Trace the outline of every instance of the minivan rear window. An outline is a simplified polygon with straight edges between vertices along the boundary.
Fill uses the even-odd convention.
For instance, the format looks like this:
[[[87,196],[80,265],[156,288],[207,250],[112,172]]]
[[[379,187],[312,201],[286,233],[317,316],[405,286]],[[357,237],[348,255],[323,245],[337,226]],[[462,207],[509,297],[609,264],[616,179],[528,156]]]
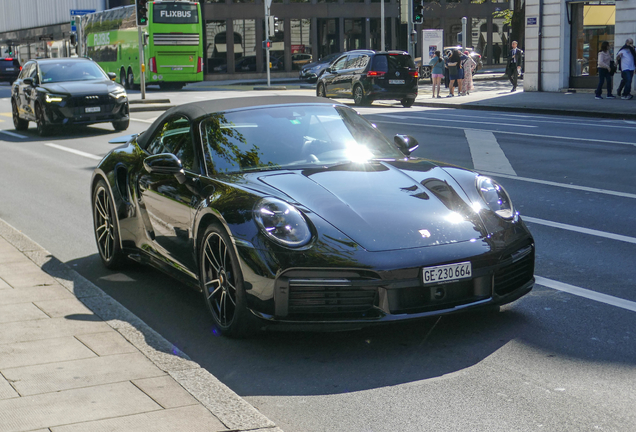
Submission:
[[[4,58],[0,59],[0,66],[4,68],[9,67],[15,67],[19,68],[20,66],[19,60],[15,58],[7,59],[8,58]]]
[[[383,54],[374,56],[373,63],[373,70],[381,72],[392,72],[396,70],[408,68],[412,69],[416,68],[411,56],[398,54],[399,55],[387,55]]]

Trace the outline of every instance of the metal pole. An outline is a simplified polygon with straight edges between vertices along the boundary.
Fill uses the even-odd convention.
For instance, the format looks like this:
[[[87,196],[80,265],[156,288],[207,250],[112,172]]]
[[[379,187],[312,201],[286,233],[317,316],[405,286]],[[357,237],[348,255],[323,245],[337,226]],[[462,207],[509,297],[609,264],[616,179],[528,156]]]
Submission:
[[[385,42],[385,9],[384,0],[381,0],[381,44],[380,51],[384,51],[386,49]]]
[[[411,56],[411,57],[415,57],[414,52],[414,45],[411,40],[411,34],[414,30],[413,17],[413,0],[408,0],[408,13],[407,34],[408,48],[407,50]]]
[[[265,24],[265,32],[266,36],[265,38],[266,42],[269,40],[269,9],[268,0],[263,1],[264,6]],[[266,61],[267,81],[267,86],[270,87],[270,53],[269,48],[266,43]]]
[[[462,54],[464,53],[466,46],[467,32],[466,34],[467,23],[467,19],[466,17],[462,17]]]
[[[139,48],[140,74],[140,79],[141,99],[145,99],[145,62],[144,49],[143,42],[142,27],[138,26],[138,40]]]

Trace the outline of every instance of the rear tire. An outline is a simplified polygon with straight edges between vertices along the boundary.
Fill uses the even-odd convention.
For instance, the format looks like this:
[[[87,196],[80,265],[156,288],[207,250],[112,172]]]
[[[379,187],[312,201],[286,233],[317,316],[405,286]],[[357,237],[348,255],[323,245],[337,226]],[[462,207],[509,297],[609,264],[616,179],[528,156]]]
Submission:
[[[12,99],[12,112],[13,122],[15,130],[21,131],[26,130],[28,129],[29,121],[20,118],[19,115],[16,102]]]
[[[240,338],[254,335],[257,331],[258,320],[247,308],[242,274],[238,260],[229,237],[223,228],[217,225],[209,225],[204,232],[199,252],[199,279],[204,300],[208,309],[211,314],[217,331],[223,335],[235,338]]]
[[[50,127],[46,123],[46,121],[42,107],[38,104],[35,108],[36,116],[37,131],[40,137],[44,137],[49,135],[50,131]]]
[[[122,68],[120,71],[120,78],[119,82],[123,87],[127,89],[128,88],[127,84],[126,73],[124,69]]]
[[[357,84],[354,88],[353,93],[354,101],[355,105],[361,106],[368,105],[370,104],[368,98],[364,95],[364,91],[361,85]]]
[[[130,68],[128,71],[126,83],[127,84],[126,87],[127,89],[132,90],[136,89],[136,86],[134,82],[134,74],[132,70]]]
[[[414,104],[415,99],[413,98],[405,98],[401,100],[401,104],[405,107],[409,108],[410,107]]]

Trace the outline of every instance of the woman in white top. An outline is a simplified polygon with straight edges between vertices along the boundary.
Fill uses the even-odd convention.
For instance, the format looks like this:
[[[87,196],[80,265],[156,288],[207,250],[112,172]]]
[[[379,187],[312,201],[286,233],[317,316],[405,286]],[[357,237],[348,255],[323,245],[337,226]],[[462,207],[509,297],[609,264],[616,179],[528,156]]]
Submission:
[[[609,41],[603,41],[598,55],[597,68],[599,76],[599,83],[596,90],[596,95],[595,99],[603,99],[602,94],[602,88],[605,81],[607,82],[607,99],[616,99],[612,94],[612,76],[610,72],[610,63],[612,58],[609,52]]]

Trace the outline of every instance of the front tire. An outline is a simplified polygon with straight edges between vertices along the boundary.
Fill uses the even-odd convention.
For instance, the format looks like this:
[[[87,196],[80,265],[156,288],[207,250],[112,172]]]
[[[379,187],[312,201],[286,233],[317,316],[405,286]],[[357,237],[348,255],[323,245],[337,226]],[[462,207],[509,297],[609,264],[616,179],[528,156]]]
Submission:
[[[317,86],[316,93],[317,97],[326,97],[326,94],[324,84],[320,83]]]
[[[118,131],[123,131],[127,129],[128,129],[130,121],[129,117],[128,119],[117,121],[113,121],[112,124],[115,130]]]
[[[102,179],[97,183],[93,192],[93,211],[94,231],[97,245],[100,257],[105,267],[112,270],[123,268],[125,261],[125,256],[121,249],[115,208],[108,188],[104,180]]]
[[[13,122],[15,130],[21,131],[23,130],[27,130],[28,128],[29,121],[20,118],[16,102],[12,99],[12,112]]]
[[[230,240],[224,229],[216,225],[210,225],[205,229],[199,252],[200,285],[202,290],[205,303],[212,317],[217,330],[223,335],[230,337],[245,337],[253,335],[257,331],[256,319],[246,307],[246,297],[241,270]]]
[[[48,135],[50,131],[50,127],[46,124],[46,120],[44,114],[43,108],[38,104],[35,109],[36,113],[36,119],[37,131],[40,136],[44,137]]]

